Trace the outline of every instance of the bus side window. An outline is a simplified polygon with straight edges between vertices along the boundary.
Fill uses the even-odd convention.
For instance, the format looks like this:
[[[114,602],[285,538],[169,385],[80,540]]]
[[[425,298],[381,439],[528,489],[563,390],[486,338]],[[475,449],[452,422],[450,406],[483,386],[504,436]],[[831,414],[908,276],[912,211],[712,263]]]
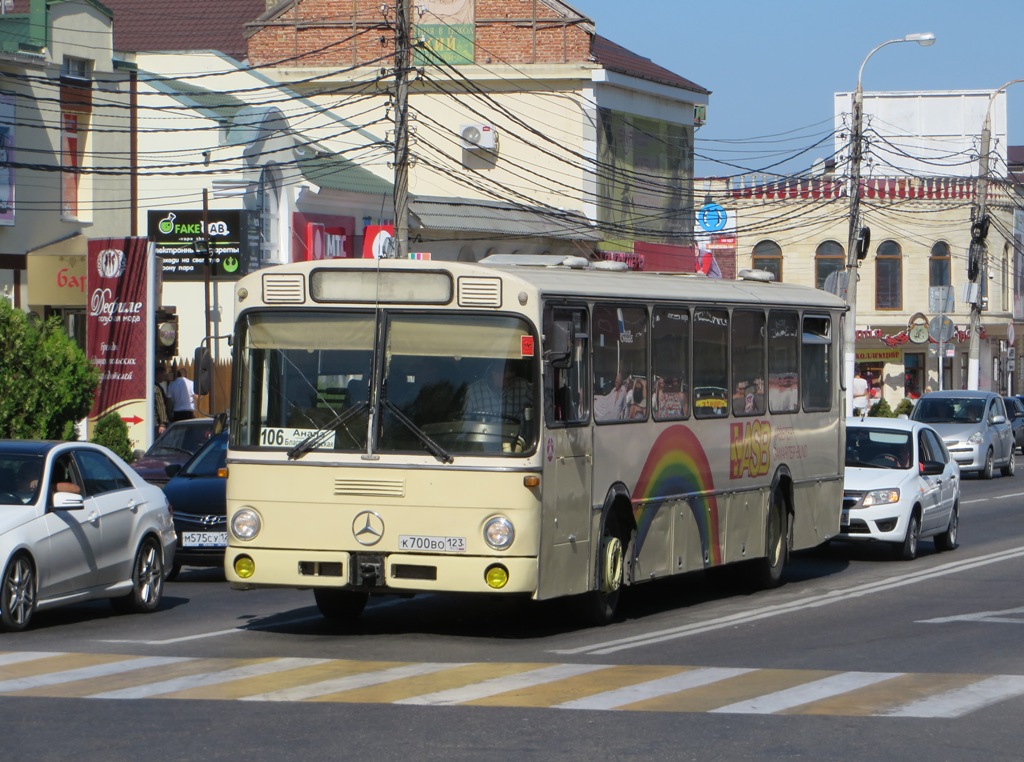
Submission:
[[[652,314],[652,368],[653,376],[650,395],[650,406],[655,420],[677,420],[689,417],[689,374],[690,318],[688,309],[656,307]]]
[[[732,366],[734,391],[732,401],[732,411],[734,415],[763,415],[765,411],[765,316],[763,311],[742,310],[736,309],[732,316]]]
[[[831,360],[832,341],[830,319],[826,316],[813,316],[805,315],[803,321],[801,376],[808,379],[815,379],[815,383],[803,384],[803,408],[808,411],[821,411],[831,409],[833,385],[833,370]]]
[[[799,408],[799,317],[795,311],[781,310],[774,310],[769,313],[768,340],[768,406],[771,413],[796,413]]]
[[[585,423],[589,418],[589,410],[586,383],[588,376],[589,339],[587,314],[585,308],[555,308],[548,313],[545,329],[545,334],[549,333],[547,326],[555,321],[571,321],[573,325],[574,342],[571,360],[567,367],[550,367],[545,375],[546,414],[548,421],[553,423],[574,424]]]

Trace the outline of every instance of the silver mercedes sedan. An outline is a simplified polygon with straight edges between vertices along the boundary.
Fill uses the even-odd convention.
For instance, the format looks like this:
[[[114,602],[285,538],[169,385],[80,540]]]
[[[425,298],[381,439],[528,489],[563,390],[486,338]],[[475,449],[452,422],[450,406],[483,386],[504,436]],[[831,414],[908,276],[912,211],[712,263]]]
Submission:
[[[0,628],[13,632],[28,627],[35,612],[65,604],[100,598],[110,598],[117,609],[129,612],[147,612],[156,609],[161,599],[165,577],[173,562],[176,538],[169,505],[161,489],[146,482],[110,450],[94,443],[0,439]]]

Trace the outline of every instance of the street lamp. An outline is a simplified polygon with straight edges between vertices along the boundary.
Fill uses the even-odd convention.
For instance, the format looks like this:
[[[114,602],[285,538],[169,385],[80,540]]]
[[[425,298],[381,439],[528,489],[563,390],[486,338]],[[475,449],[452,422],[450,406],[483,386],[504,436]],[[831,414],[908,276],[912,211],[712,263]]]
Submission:
[[[985,242],[988,226],[987,209],[988,178],[991,138],[991,111],[997,95],[1011,85],[1024,81],[1024,79],[1015,79],[1006,83],[991,93],[988,102],[982,128],[979,162],[979,176],[977,189],[978,199],[977,215],[972,224],[968,271],[969,281],[974,284],[971,311],[968,359],[968,371],[967,388],[971,390],[979,389],[981,311],[982,305],[980,278],[984,278],[987,271],[987,247]]]
[[[888,45],[905,42],[916,42],[922,46],[931,46],[936,39],[933,33],[916,33],[881,43],[871,50],[864,59],[858,72],[857,84],[852,103],[852,124],[850,157],[851,167],[849,225],[846,272],[847,272],[846,297],[848,308],[844,331],[844,376],[846,391],[846,414],[851,415],[853,411],[853,383],[855,372],[856,328],[856,303],[859,260],[867,254],[868,239],[867,230],[863,236],[859,227],[860,177],[862,154],[863,91],[862,86],[862,76],[865,65],[875,52]]]

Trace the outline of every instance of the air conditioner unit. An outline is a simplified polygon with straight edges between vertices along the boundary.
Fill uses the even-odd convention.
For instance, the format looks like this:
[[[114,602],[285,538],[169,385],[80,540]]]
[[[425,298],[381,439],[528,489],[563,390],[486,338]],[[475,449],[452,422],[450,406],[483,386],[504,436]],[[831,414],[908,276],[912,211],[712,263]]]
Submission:
[[[497,141],[496,133],[493,126],[489,124],[479,123],[465,124],[460,127],[460,136],[463,149],[471,150],[492,150],[496,147]]]

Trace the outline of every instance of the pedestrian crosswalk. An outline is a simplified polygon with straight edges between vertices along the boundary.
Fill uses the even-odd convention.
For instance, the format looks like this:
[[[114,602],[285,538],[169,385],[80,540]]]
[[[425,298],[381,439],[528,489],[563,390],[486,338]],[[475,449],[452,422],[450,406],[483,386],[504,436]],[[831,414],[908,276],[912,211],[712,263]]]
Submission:
[[[12,697],[47,697],[100,699],[192,699],[246,701],[372,703],[423,706],[490,706],[612,711],[699,712],[733,714],[865,716],[949,718],[962,716],[1024,695],[1024,675],[1008,675],[875,672],[654,665],[620,665],[579,663],[401,662],[311,658],[202,658],[29,651],[0,653],[0,695]]]

